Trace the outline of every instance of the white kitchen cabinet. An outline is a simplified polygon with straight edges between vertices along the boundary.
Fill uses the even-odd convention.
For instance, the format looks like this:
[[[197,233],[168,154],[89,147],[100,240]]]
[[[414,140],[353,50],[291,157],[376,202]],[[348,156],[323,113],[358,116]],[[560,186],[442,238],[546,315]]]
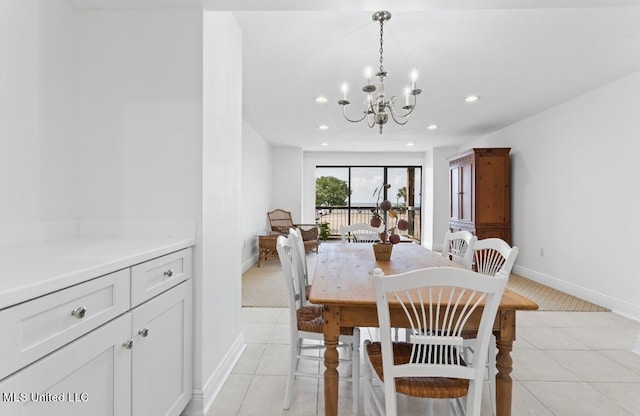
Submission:
[[[134,416],[168,416],[179,415],[191,398],[192,390],[192,352],[191,347],[192,319],[191,306],[192,290],[191,279],[133,309],[132,314],[132,338],[134,342],[132,350],[132,407]]]
[[[192,392],[192,312],[191,247],[168,253],[158,250],[145,250],[143,255],[126,253],[125,259],[137,258],[136,263],[124,263],[107,258],[95,266],[96,270],[109,273],[91,277],[87,267],[81,270],[82,276],[90,277],[76,284],[29,298],[26,293],[36,293],[30,285],[24,294],[16,290],[8,294],[11,298],[19,296],[26,300],[0,310],[0,324],[9,331],[0,352],[4,362],[0,367],[0,415],[49,416],[89,415],[95,416],[178,416],[190,401]],[[101,256],[110,243],[102,243],[97,251]],[[74,276],[73,271],[64,270],[64,280]],[[114,241],[114,250],[122,246]],[[86,244],[81,247],[92,254]],[[63,280],[50,277],[48,281]]]
[[[131,351],[122,345],[130,338],[131,316],[127,313],[27,367],[10,377],[0,382],[0,415],[23,416],[131,416]]]

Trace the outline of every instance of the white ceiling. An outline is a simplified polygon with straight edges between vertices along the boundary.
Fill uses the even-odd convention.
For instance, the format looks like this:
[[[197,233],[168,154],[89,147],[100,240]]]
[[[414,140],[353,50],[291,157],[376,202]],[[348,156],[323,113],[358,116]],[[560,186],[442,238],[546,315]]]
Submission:
[[[398,126],[389,121],[381,134],[363,123],[351,124],[344,119],[337,101],[341,97],[340,84],[346,81],[350,86],[350,113],[354,118],[362,114],[364,66],[377,68],[379,25],[371,20],[371,12],[336,12],[320,11],[298,12],[238,12],[236,16],[243,32],[243,117],[270,142],[301,147],[306,150],[359,151],[413,151],[458,144],[497,130],[624,76],[640,70],[640,8],[605,8],[569,9],[493,10],[442,10],[419,12],[398,12],[385,24],[384,65],[388,74],[386,92],[401,98],[412,68],[419,70],[418,87],[422,89],[418,104],[407,125]],[[325,95],[331,101],[321,106],[313,101],[317,95]],[[471,105],[463,100],[469,94],[479,95],[481,99]],[[322,123],[330,127],[325,132],[317,129]],[[437,130],[425,129],[431,123],[439,125]]]
[[[162,0],[164,6],[203,4],[207,9],[234,11],[243,33],[243,116],[267,140],[275,144],[296,146],[314,151],[420,151],[439,146],[455,146],[497,130],[620,78],[640,70],[640,0],[410,0],[404,1],[318,0]],[[386,83],[386,94],[402,96],[411,68],[419,71],[418,87],[423,91],[410,121],[404,127],[388,122],[382,135],[362,123],[354,124],[345,121],[338,102],[342,82],[350,84],[350,113],[355,117],[362,113],[364,66],[378,67],[379,24],[371,20],[372,12],[387,9],[394,16],[385,24],[384,67],[389,74]],[[150,0],[111,0],[109,5],[117,7],[151,5]],[[331,101],[321,106],[313,101],[317,95],[325,95]],[[71,0],[87,7],[106,0]],[[464,97],[470,94],[480,95],[475,104],[464,103]],[[325,132],[317,129],[322,123],[330,127]],[[430,124],[438,124],[438,130],[425,129]]]

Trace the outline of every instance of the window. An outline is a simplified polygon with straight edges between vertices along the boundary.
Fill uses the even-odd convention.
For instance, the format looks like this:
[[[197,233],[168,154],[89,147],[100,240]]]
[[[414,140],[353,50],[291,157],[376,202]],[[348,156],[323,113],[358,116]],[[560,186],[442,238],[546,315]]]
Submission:
[[[399,217],[409,220],[409,230],[402,233],[419,242],[421,226],[421,193],[422,171],[420,166],[387,167],[383,166],[317,166],[316,171],[316,219],[318,223],[328,223],[332,235],[339,235],[340,226],[356,223],[368,223],[371,217],[371,208],[376,206],[376,190],[386,183],[392,186],[388,189],[384,189],[381,198],[390,200]],[[396,220],[389,219],[388,226],[393,228]],[[330,195],[338,196],[331,199]]]

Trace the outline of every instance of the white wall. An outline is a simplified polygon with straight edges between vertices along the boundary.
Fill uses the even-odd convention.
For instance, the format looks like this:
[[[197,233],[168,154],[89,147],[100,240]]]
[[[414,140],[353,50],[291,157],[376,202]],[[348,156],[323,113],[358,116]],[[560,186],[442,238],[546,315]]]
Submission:
[[[423,199],[423,207],[422,217],[424,217],[422,235],[422,244],[428,248],[435,251],[441,251],[445,232],[449,229],[449,165],[448,158],[457,152],[457,148],[445,147],[434,149],[426,154],[424,170]]]
[[[198,219],[201,211],[202,71],[202,11],[197,9],[82,11],[82,89],[81,112],[79,116],[82,154],[81,179],[81,218],[85,220],[165,220]]]
[[[184,414],[204,416],[244,348],[241,313],[241,238],[238,232],[241,219],[238,215],[240,211],[242,132],[242,34],[232,14],[205,12],[203,20],[204,26],[203,59],[204,75],[203,90],[202,189],[202,235],[200,251],[202,262],[201,281],[194,291],[194,295],[197,299],[196,312],[195,367],[197,371],[194,383],[195,395]]]
[[[41,225],[46,222],[69,222],[77,219],[79,210],[79,138],[77,126],[80,58],[77,11],[64,0],[11,0],[0,2],[0,24],[3,40],[0,44],[0,227],[0,244],[15,243],[30,237],[23,234],[25,224],[38,235],[42,230]],[[11,233],[11,226],[16,226],[17,233]]]
[[[640,234],[640,199],[637,194],[637,181],[640,176],[640,167],[637,156],[640,152],[640,118],[637,114],[640,103],[640,71],[538,114],[475,142],[471,147],[511,146],[513,243],[521,248],[515,272],[633,317],[640,320],[640,259],[636,237]]]
[[[302,196],[305,189],[303,182],[303,152],[301,148],[285,146],[274,146],[272,149],[272,191],[271,210],[280,208],[291,212],[294,223],[303,223],[303,202]]]
[[[247,122],[243,120],[242,129],[242,173],[241,202],[239,217],[242,219],[240,223],[240,234],[242,238],[242,270],[244,271],[251,267],[257,260],[258,252],[257,239],[256,235],[266,233],[269,229],[267,214],[272,205],[272,156],[271,145]]]

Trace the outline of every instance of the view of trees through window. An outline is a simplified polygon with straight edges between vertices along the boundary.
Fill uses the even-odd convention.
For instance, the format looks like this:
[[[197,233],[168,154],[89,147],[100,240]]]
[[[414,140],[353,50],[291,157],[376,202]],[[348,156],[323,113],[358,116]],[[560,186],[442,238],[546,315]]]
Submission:
[[[351,166],[322,166],[316,168],[316,222],[327,224],[332,235],[338,235],[340,226],[356,223],[369,223],[371,215],[371,208],[376,206],[376,199],[375,190],[386,183],[391,185],[385,192],[382,199],[388,199],[399,214],[399,218],[407,219],[410,224],[409,230],[405,233],[407,237],[420,241],[421,185],[422,176],[421,167],[417,166],[396,167],[374,166],[369,167]]]

